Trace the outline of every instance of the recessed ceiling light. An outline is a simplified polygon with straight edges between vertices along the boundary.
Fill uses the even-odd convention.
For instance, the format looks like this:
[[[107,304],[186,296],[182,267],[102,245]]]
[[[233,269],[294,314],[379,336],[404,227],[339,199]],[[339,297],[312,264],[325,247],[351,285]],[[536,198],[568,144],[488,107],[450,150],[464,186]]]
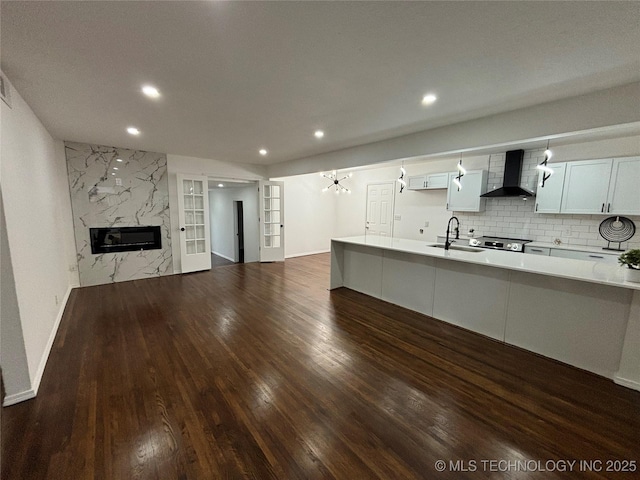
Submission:
[[[222,188],[223,187],[225,186],[221,183],[217,185],[219,186],[218,187]]]
[[[317,138],[323,138],[324,136],[324,132],[322,130],[318,130],[314,132],[314,136]]]
[[[434,94],[428,94],[423,97],[422,102],[423,105],[430,105],[434,103],[437,99],[437,96]]]
[[[142,87],[142,92],[147,96],[151,98],[157,98],[161,95],[160,94],[157,88],[154,87],[149,85],[146,85]]]
[[[116,175],[113,171],[111,174],[112,175]]]
[[[115,160],[118,162],[123,162],[123,160],[119,158]]]
[[[117,167],[113,167],[113,170],[119,170],[119,168]]]
[[[265,148],[259,150],[259,154],[263,156],[266,156],[268,152]]]
[[[134,127],[128,127],[127,130],[128,133],[132,135],[138,135],[140,134],[140,130],[138,128]]]

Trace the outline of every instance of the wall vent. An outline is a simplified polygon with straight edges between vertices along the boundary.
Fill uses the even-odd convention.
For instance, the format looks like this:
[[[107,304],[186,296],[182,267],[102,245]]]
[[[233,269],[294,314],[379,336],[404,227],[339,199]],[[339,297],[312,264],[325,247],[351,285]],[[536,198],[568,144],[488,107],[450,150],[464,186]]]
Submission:
[[[0,96],[5,103],[11,108],[12,107],[11,100],[11,87],[4,73],[0,72]]]

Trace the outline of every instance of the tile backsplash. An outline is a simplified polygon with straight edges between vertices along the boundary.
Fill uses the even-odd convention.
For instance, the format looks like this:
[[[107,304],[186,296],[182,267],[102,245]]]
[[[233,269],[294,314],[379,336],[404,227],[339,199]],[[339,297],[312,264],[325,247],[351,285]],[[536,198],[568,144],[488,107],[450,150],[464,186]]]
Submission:
[[[541,242],[552,243],[558,238],[562,244],[581,246],[604,247],[608,243],[599,235],[599,225],[608,216],[602,215],[540,214],[534,213],[535,205],[535,197],[524,199],[516,197],[488,198],[486,202],[486,210],[482,212],[455,212],[461,223],[460,233],[466,234],[470,228],[474,228],[476,236],[493,235],[533,240]],[[538,172],[535,166],[544,160],[544,149],[525,150],[520,186],[536,192]],[[494,155],[490,158],[488,177],[488,190],[502,186],[502,181],[504,170],[504,155]],[[622,244],[622,248],[640,248],[640,233],[636,233],[631,240]],[[638,227],[640,220],[640,216],[628,216]]]

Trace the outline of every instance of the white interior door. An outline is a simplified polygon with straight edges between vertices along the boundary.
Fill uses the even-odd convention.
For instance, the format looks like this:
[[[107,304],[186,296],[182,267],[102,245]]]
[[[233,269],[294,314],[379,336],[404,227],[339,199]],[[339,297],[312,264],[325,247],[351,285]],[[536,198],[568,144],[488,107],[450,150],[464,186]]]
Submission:
[[[177,174],[177,186],[179,214],[181,265],[182,273],[211,269],[209,204],[208,197],[208,179],[204,176]]]
[[[371,184],[367,185],[367,198],[366,221],[365,232],[367,235],[392,236],[393,224],[394,190],[395,186],[394,181],[389,183]]]
[[[260,207],[260,261],[265,262],[284,261],[284,182],[260,181],[259,189]]]

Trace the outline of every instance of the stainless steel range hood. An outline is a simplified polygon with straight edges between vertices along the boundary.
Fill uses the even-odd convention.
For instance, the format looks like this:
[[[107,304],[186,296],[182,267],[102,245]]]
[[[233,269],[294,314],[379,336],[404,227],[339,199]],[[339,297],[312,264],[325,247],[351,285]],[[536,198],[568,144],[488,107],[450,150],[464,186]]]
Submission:
[[[520,183],[523,160],[524,150],[514,150],[512,151],[507,151],[505,157],[505,165],[503,181],[503,186],[481,195],[481,197],[491,198],[506,197],[528,197],[533,196],[533,192],[521,187]]]

